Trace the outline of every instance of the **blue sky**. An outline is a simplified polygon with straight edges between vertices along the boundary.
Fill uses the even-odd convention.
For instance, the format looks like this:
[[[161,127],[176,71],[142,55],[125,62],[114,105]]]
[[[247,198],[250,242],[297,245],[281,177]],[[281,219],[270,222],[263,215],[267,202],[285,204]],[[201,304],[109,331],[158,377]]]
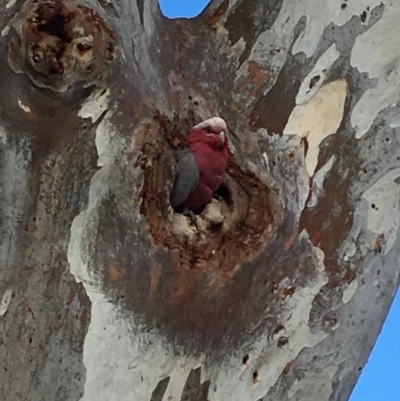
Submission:
[[[381,333],[349,401],[400,401],[400,308],[400,293],[398,292],[397,296],[392,306]],[[159,0],[160,5],[163,12],[168,18],[185,17],[193,17],[199,14],[209,2],[209,0]]]
[[[206,6],[210,1],[208,0],[159,0],[159,3],[162,10],[163,14],[170,18],[185,17],[190,18],[196,16],[201,13]]]

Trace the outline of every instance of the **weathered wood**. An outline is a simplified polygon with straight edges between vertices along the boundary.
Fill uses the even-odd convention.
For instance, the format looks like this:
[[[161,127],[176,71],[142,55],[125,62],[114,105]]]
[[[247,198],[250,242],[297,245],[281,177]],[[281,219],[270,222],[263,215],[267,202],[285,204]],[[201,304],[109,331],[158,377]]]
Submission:
[[[170,21],[162,16],[155,0],[75,1],[10,1],[0,6],[0,88],[1,226],[0,237],[0,400],[192,401],[347,400],[377,338],[399,282],[399,185],[400,169],[399,46],[394,30],[400,17],[400,4],[386,1],[333,2],[278,0],[214,0],[199,18]],[[231,139],[231,155],[226,182],[230,198],[220,201],[224,222],[221,228],[211,228],[206,218],[199,217],[200,233],[191,227],[184,216],[174,214],[167,201],[175,170],[174,154],[183,147],[186,134],[193,124],[215,115],[222,116],[239,137]]]

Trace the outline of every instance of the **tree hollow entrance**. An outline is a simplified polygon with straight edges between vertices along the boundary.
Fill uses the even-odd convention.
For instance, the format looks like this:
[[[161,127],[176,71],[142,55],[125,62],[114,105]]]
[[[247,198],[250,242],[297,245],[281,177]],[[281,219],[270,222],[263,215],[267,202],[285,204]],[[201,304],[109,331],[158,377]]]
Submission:
[[[171,190],[176,169],[174,157],[185,146],[187,134],[192,126],[192,121],[171,121],[163,117],[158,119],[158,126],[150,127],[140,140],[142,154],[138,162],[144,173],[144,183],[140,194],[141,212],[145,217],[154,245],[165,249],[171,252],[171,259],[181,267],[193,269],[211,269],[229,273],[239,265],[249,260],[271,241],[274,236],[282,210],[277,194],[255,174],[240,167],[234,155],[230,154],[229,164],[226,173],[224,184],[225,189],[218,200],[214,199],[198,216],[197,223],[199,230],[193,225],[187,217],[173,212],[169,202],[169,194]]]

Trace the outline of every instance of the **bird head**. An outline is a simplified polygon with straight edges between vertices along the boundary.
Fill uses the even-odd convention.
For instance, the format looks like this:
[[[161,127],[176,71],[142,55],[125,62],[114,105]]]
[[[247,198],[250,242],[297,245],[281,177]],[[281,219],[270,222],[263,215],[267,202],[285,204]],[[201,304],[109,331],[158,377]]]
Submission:
[[[222,118],[218,117],[212,117],[194,126],[191,131],[188,138],[188,142],[206,142],[210,144],[210,146],[220,148],[227,146],[227,124]]]

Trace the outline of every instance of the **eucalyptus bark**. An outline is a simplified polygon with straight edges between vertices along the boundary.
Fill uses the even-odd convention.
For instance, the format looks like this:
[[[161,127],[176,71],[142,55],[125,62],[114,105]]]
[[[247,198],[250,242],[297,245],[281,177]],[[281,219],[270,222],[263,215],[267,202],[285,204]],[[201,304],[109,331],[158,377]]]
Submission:
[[[0,6],[0,68],[1,84],[0,115],[1,226],[0,237],[0,399],[6,401],[27,400],[138,401],[185,400],[198,401],[347,400],[379,333],[399,283],[400,84],[398,39],[393,33],[400,17],[400,3],[386,1],[322,2],[315,0],[214,0],[197,19],[170,20],[162,16],[156,0],[30,1],[10,0]],[[190,225],[186,217],[173,213],[168,201],[176,167],[173,155],[184,147],[186,134],[195,123],[216,115],[223,117],[239,138],[231,138],[231,154],[225,183],[229,197],[219,201],[224,224],[212,228],[206,214],[199,216],[199,232]]]

